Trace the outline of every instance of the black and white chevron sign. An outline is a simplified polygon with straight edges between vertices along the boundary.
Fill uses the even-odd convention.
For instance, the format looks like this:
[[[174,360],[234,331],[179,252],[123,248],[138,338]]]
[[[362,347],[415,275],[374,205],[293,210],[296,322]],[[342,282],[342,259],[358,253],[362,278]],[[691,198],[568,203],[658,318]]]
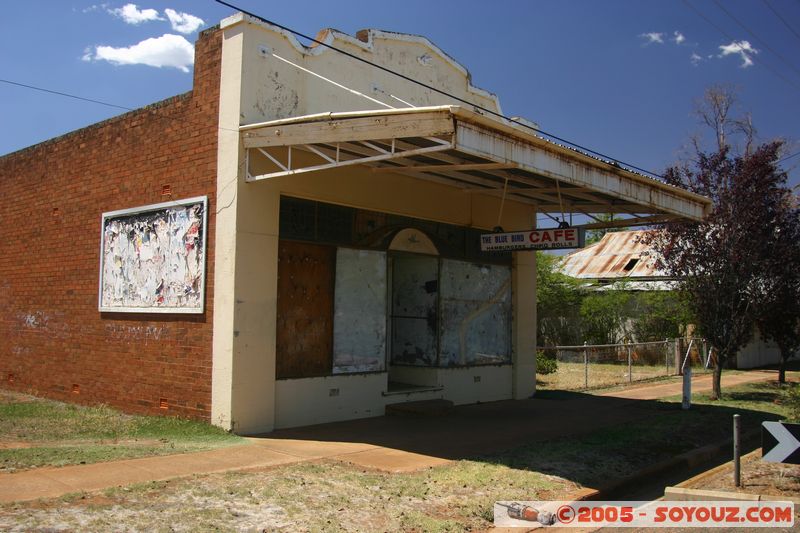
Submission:
[[[789,424],[778,422],[762,422],[762,460],[768,462],[773,462],[793,464],[800,464],[800,424]]]

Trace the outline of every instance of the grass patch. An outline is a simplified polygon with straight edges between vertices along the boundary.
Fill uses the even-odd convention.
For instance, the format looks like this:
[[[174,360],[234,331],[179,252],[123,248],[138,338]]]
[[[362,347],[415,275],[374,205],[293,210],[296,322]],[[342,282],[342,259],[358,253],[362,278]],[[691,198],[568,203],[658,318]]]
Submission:
[[[245,442],[241,438],[205,423],[170,417],[156,417],[128,415],[106,406],[86,407],[19,395],[4,395],[0,408],[0,471],[8,472],[43,466],[60,466],[204,450]]]
[[[591,390],[608,389],[620,386],[628,386],[632,383],[643,382],[651,382],[670,379],[674,377],[675,369],[673,365],[668,368],[665,364],[655,365],[649,365],[636,362],[632,363],[630,375],[628,371],[627,361],[620,361],[616,363],[602,363],[590,361],[588,375],[588,388],[584,363],[576,362],[558,361],[556,370],[552,373],[537,376],[537,389],[550,390]],[[710,373],[711,369],[692,367],[695,375]]]
[[[677,396],[658,401],[643,402],[635,407],[651,412],[641,421],[604,429],[583,437],[561,439],[522,447],[513,451],[485,458],[506,465],[513,469],[533,470],[566,478],[587,486],[598,487],[612,479],[624,476],[637,469],[705,445],[722,441],[731,437],[733,414],[740,414],[744,433],[758,431],[763,421],[784,419],[790,414],[790,406],[782,403],[783,389],[774,383],[754,383],[731,388],[724,393],[722,400],[712,401],[707,394],[694,395],[692,408],[686,412],[681,409],[681,398]]]
[[[80,529],[88,524],[99,527],[111,523],[113,529],[167,531],[166,524],[176,529],[239,531],[243,530],[328,531],[460,531],[482,527],[491,522],[492,502],[511,491],[519,498],[532,496],[550,497],[572,486],[567,482],[529,471],[512,472],[507,467],[472,461],[464,461],[411,474],[390,474],[332,461],[288,465],[259,472],[236,472],[198,476],[188,479],[148,483],[107,490],[100,494],[75,494],[43,502],[0,506],[0,528],[45,529],[58,524],[59,528]]]

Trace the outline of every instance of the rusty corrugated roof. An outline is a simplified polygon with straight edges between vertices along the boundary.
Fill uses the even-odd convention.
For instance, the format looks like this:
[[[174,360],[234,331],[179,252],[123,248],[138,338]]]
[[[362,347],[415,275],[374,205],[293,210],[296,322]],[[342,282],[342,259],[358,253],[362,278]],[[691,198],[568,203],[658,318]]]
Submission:
[[[666,279],[666,274],[656,268],[655,259],[649,247],[641,242],[642,237],[646,234],[648,230],[633,230],[607,233],[599,242],[567,255],[561,260],[560,271],[569,276],[580,279],[590,279],[595,280],[628,278],[643,279]]]

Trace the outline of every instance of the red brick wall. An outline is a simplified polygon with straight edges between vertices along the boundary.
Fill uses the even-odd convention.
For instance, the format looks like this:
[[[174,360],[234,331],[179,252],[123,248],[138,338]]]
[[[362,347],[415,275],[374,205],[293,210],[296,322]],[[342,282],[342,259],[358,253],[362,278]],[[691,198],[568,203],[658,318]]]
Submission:
[[[211,372],[218,107],[220,77],[221,33],[217,28],[205,31],[197,41],[193,91],[0,158],[0,388],[26,391],[56,399],[89,404],[105,403],[130,412],[170,414],[209,420],[211,405]],[[204,314],[198,315],[98,313],[98,296],[101,213],[108,211],[203,195],[209,196]],[[164,185],[171,185],[171,197],[161,194]],[[159,409],[161,399],[167,399],[168,409]]]

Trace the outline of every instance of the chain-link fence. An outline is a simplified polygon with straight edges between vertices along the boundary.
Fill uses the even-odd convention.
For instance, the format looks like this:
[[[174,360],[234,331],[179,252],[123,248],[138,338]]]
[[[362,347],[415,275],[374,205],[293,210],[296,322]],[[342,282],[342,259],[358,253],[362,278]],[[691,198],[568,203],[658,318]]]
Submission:
[[[713,365],[708,363],[708,351],[705,342],[701,339],[668,339],[664,341],[602,345],[587,345],[543,347],[538,348],[540,358],[555,361],[555,365],[548,363],[540,366],[552,371],[545,374],[537,371],[537,387],[545,389],[578,390],[600,388],[680,374],[683,368],[691,366],[693,374],[712,369]]]

